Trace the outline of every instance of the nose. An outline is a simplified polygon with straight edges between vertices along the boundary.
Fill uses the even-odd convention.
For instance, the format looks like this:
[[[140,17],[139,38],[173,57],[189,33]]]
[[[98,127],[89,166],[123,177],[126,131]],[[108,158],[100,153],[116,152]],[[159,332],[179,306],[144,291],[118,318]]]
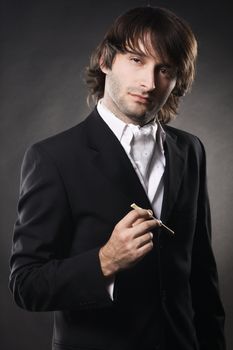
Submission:
[[[141,81],[141,86],[148,91],[152,91],[154,90],[156,86],[155,79],[155,72],[154,67],[152,68],[148,68],[143,71]]]

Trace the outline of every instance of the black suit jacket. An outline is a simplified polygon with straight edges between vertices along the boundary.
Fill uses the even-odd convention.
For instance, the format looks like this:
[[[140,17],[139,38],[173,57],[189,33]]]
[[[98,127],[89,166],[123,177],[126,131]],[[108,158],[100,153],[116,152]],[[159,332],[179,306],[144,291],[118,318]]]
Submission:
[[[53,341],[53,350],[64,349],[149,350],[153,349],[176,350],[225,350],[223,333],[224,313],[218,291],[216,266],[210,242],[210,217],[206,181],[205,153],[202,145],[196,137],[168,126],[164,126],[166,133],[165,149],[166,167],[164,178],[164,195],[161,220],[175,231],[174,237],[161,228],[154,231],[154,248],[148,255],[132,268],[118,273],[115,281],[114,302],[107,291],[98,256],[99,249],[108,240],[115,225],[130,209],[130,204],[134,202],[144,208],[151,208],[148,198],[124,150],[115,136],[95,110],[86,120],[71,129],[32,146],[26,153],[22,168],[19,214],[15,227],[11,265],[10,287],[17,305],[32,311],[55,311],[55,323]]]

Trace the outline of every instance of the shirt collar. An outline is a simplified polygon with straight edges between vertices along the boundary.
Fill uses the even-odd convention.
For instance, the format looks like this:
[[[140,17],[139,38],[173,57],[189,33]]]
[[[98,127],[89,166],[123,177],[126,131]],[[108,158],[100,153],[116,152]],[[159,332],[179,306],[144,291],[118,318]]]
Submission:
[[[124,131],[127,126],[127,124],[118,118],[103,104],[102,100],[99,100],[97,106],[97,110],[101,117],[109,127],[118,139],[120,141]]]
[[[140,128],[140,126],[132,124],[127,124],[120,119],[115,116],[104,104],[101,98],[98,102],[97,106],[97,110],[101,117],[109,127],[121,143],[121,141],[122,137],[125,131],[128,127],[133,128]],[[156,117],[151,123],[153,127],[153,135],[161,151],[164,153],[164,143],[166,136],[166,134],[159,121]]]

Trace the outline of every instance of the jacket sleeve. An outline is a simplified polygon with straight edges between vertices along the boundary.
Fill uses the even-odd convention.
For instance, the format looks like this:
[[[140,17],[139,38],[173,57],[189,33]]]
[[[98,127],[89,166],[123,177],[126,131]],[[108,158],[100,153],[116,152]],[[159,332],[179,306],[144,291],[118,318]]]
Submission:
[[[192,256],[192,268],[191,281],[192,295],[194,314],[195,312],[194,318],[198,340],[200,345],[200,350],[225,350],[224,325],[225,316],[223,307],[220,299],[218,283],[218,278],[216,264],[211,245],[211,222],[210,211],[206,180],[206,160],[204,146],[200,143],[200,188],[198,202],[198,208],[196,226]]]
[[[10,263],[11,272],[9,285],[17,304],[23,308],[34,311],[42,311],[72,309],[80,309],[110,306],[112,302],[106,289],[105,281],[100,266],[98,254],[99,247],[72,257],[69,253],[72,242],[72,236],[74,232],[74,225],[65,187],[58,168],[39,144],[33,146],[27,151],[23,161],[21,174],[20,197],[18,207],[18,218],[15,225]]]

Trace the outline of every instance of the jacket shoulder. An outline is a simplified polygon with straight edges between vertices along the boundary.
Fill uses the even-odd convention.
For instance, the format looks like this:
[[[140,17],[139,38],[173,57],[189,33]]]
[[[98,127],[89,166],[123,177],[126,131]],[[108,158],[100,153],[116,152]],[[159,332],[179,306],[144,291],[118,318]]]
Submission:
[[[189,148],[189,147],[193,148],[202,153],[204,150],[204,146],[201,140],[195,135],[186,131],[167,125],[163,126],[163,127],[167,135],[168,135],[177,142],[180,146]]]
[[[53,151],[62,149],[73,146],[75,143],[80,142],[84,139],[85,133],[85,120],[70,128],[59,133],[37,142],[31,146],[33,147],[37,147],[42,148],[48,150],[53,150]]]
[[[78,124],[70,128],[59,133],[37,142],[29,146],[24,155],[31,154],[40,154],[50,158],[57,163],[58,162],[67,160],[71,158],[78,153],[80,149],[84,149],[87,142],[87,122],[89,116]]]

